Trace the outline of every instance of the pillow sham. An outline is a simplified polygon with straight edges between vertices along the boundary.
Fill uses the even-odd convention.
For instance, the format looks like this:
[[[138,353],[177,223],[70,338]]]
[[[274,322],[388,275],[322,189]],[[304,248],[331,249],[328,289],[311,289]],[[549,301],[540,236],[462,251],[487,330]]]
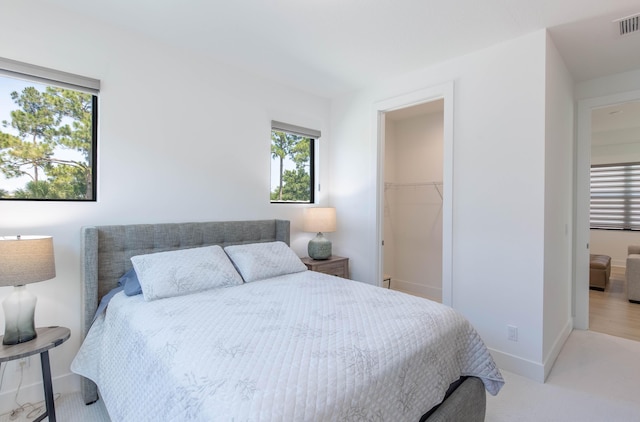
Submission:
[[[300,259],[286,243],[279,241],[274,242],[256,243],[249,244],[228,246],[223,249],[231,259],[236,268],[246,283],[282,275],[304,271],[308,269]]]
[[[217,246],[211,246],[162,252],[152,254],[133,256],[131,260],[140,283],[145,301],[150,301],[170,297],[194,293],[215,288],[232,286],[242,284],[242,279],[221,247]]]

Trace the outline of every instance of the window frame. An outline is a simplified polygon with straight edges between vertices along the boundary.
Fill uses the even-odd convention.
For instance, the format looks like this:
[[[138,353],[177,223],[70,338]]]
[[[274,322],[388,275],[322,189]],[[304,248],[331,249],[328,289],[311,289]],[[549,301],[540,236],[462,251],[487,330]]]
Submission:
[[[0,197],[0,201],[49,201],[72,202],[97,202],[97,187],[98,155],[97,151],[98,137],[98,96],[100,89],[100,81],[92,78],[12,60],[0,57],[0,77],[19,80],[29,83],[34,83],[56,88],[75,91],[91,95],[91,133],[90,150],[87,155],[88,162],[86,163],[90,168],[91,176],[87,179],[91,184],[91,188],[87,190],[90,196],[86,198],[60,198],[48,197],[32,198]]]
[[[271,121],[271,135],[275,131],[282,132],[304,138],[309,139],[309,200],[299,201],[284,201],[271,199],[272,189],[271,183],[269,183],[269,199],[271,204],[315,204],[316,156],[316,144],[322,133],[318,130],[306,128],[289,124],[283,122]],[[273,173],[272,163],[273,165],[273,158],[271,158],[270,173],[270,181]],[[273,146],[273,141],[270,136],[271,142],[270,146]],[[272,157],[272,152],[269,156]]]
[[[590,229],[601,230],[640,231],[640,162],[632,162],[628,163],[616,163],[591,165],[590,173]]]

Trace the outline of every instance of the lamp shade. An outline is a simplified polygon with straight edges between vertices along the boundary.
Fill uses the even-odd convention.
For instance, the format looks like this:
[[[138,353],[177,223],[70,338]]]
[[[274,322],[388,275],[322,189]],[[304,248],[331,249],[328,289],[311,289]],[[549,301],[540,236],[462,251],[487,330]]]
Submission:
[[[14,286],[13,292],[2,302],[5,318],[5,331],[2,342],[5,345],[13,345],[29,341],[37,337],[34,321],[35,309],[37,298],[27,290],[25,284],[48,280],[56,276],[52,237],[46,236],[6,236],[0,238],[0,286]]]
[[[331,207],[327,208],[313,207],[313,208],[304,208],[303,230],[307,232],[314,232],[323,233],[332,232],[336,231],[336,209]]]
[[[51,279],[56,276],[53,243],[52,237],[48,236],[4,236],[0,238],[0,286],[17,286]]]

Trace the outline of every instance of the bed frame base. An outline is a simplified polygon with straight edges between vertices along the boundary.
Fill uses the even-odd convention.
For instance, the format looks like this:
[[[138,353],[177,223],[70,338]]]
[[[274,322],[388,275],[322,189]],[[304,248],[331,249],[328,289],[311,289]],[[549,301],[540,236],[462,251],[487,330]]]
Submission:
[[[486,391],[483,383],[479,378],[473,377],[468,377],[439,405],[419,421],[422,422],[482,422],[485,420],[486,408]]]

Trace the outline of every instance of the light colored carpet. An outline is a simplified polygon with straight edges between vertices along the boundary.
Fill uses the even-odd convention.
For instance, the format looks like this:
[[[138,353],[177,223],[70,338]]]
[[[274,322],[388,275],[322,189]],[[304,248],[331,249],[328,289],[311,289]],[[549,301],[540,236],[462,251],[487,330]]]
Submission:
[[[56,415],[56,420],[60,422],[111,422],[102,402],[102,400],[88,406],[85,405],[82,399],[81,393],[78,392],[70,395],[63,395],[55,399]],[[44,406],[41,411],[37,411],[31,412],[32,409],[27,408],[13,417],[10,415],[4,415],[0,416],[0,422],[19,422],[32,421],[44,412]],[[47,421],[48,417],[43,420]]]
[[[487,411],[486,422],[627,422],[640,421],[640,342],[625,339],[590,331],[573,331],[570,336],[545,383],[539,383],[509,372],[502,371],[507,383],[497,396],[487,395]],[[56,399],[56,420],[63,422],[111,422],[101,401],[89,406],[83,404],[80,392]],[[0,417],[0,422],[34,420],[25,418],[25,414],[11,420],[7,415]]]
[[[546,421],[615,422],[627,422],[640,421],[640,343],[630,340],[595,332],[574,330],[563,348],[546,382],[541,384],[503,370],[506,383],[501,392],[495,397],[488,395],[486,422],[542,422]]]

